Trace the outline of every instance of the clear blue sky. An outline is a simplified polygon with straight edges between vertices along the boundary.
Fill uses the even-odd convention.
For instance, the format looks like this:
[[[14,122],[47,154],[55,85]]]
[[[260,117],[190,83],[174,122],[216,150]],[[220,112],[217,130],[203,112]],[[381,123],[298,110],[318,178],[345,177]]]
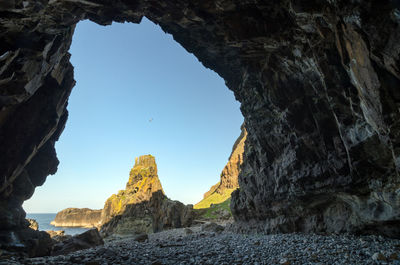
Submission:
[[[105,201],[110,195],[124,189],[136,156],[147,154],[155,155],[158,168],[159,177],[168,198],[194,204],[201,200],[204,193],[219,180],[220,173],[227,161],[234,142],[239,135],[243,118],[239,109],[240,105],[235,99],[233,93],[224,85],[224,80],[214,72],[204,67],[196,58],[173,40],[172,36],[163,32],[160,27],[145,19],[140,25],[115,23],[111,26],[103,27],[88,21],[80,22],[77,26],[71,48],[72,62],[75,68],[75,78],[77,83],[71,94],[68,108],[70,115],[65,129],[56,147],[60,164],[56,175],[48,177],[45,185],[37,188],[32,198],[24,203],[24,209],[29,213],[56,212],[68,207],[86,207],[96,209],[102,208]]]

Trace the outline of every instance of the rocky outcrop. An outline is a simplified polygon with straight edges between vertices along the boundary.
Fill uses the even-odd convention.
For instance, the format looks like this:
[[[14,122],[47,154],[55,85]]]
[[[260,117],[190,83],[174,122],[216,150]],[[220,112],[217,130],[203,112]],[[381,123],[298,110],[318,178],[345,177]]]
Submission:
[[[399,90],[400,80],[399,61],[400,9],[398,0],[374,1],[370,0],[348,1],[341,0],[227,1],[165,1],[145,0],[131,1],[10,0],[1,2],[0,39],[0,145],[2,149],[0,157],[0,244],[4,246],[11,244],[6,238],[21,238],[25,223],[22,203],[32,195],[34,188],[44,182],[47,175],[55,172],[58,162],[53,146],[63,129],[67,116],[66,106],[71,89],[74,85],[73,72],[68,51],[76,23],[85,18],[103,25],[109,24],[113,21],[139,23],[143,15],[158,24],[189,52],[194,54],[204,66],[214,70],[221,76],[240,102],[248,133],[242,170],[239,176],[240,189],[233,193],[231,206],[237,222],[254,223],[255,227],[269,232],[310,231],[340,232],[349,231],[374,232],[400,237],[399,175],[400,161]]]
[[[194,218],[193,205],[187,206],[179,202],[168,199],[164,193],[161,183],[158,177],[156,161],[154,156],[150,155],[145,155],[136,158],[134,166],[130,172],[128,181],[125,190],[121,190],[107,199],[102,210],[98,210],[69,208],[57,213],[55,220],[51,222],[52,225],[59,226],[64,226],[95,227],[99,228],[104,236],[115,234],[149,233],[166,229],[189,226]]]
[[[98,227],[101,223],[101,218],[102,210],[94,210],[86,208],[67,208],[57,213],[56,217],[51,223],[51,225],[62,227],[85,227],[89,228],[94,227]]]
[[[157,172],[157,167],[154,156],[150,155],[145,155],[135,159],[135,163],[129,174],[129,179],[126,185],[126,189],[118,191],[118,194],[114,194],[106,200],[101,216],[101,223],[104,224],[110,221],[114,216],[121,215],[125,212],[127,205],[138,204],[150,200],[153,194],[158,191],[164,194]]]
[[[92,229],[80,234],[68,238],[64,240],[60,240],[60,242],[54,245],[50,254],[54,256],[60,255],[64,255],[76,251],[91,248],[105,244],[103,240],[97,229]]]
[[[129,179],[125,189],[111,196],[105,203],[102,213],[102,220],[101,231],[103,235],[117,234],[148,233],[164,230],[165,229],[189,226],[194,217],[193,207],[185,205],[177,201],[173,201],[167,198],[163,191],[162,186],[157,173],[157,167],[154,156],[146,155],[135,159],[135,164],[130,172]]]
[[[243,162],[243,156],[245,144],[247,134],[244,124],[241,127],[241,134],[235,142],[233,146],[232,151],[227,163],[222,172],[220,177],[220,181],[216,184],[212,186],[210,190],[204,194],[203,200],[198,203],[193,207],[196,209],[207,208],[211,206],[211,204],[216,204],[221,203],[225,201],[230,198],[232,192],[238,188],[239,188],[238,179],[239,174],[241,165]]]
[[[185,205],[178,201],[169,200],[160,190],[153,194],[149,201],[144,201],[140,203],[127,205],[123,213],[112,218],[106,223],[101,226],[101,231],[104,236],[108,236],[112,234],[132,234],[151,233],[173,228],[187,227],[191,225],[196,215],[192,205]]]
[[[52,239],[59,237],[63,237],[65,236],[65,232],[66,231],[62,230],[57,231],[49,230],[44,231],[49,234]]]
[[[29,228],[30,228],[34,230],[39,230],[39,225],[35,219],[27,219],[27,220],[29,223]]]

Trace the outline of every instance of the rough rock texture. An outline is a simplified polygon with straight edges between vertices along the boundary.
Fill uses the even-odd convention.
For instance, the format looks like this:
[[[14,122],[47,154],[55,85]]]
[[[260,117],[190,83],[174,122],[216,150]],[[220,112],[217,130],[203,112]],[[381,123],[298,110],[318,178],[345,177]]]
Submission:
[[[79,250],[91,248],[97,246],[105,244],[102,238],[97,229],[92,229],[80,234],[76,235],[54,245],[50,255],[56,256],[59,255],[63,255]]]
[[[140,203],[127,205],[123,213],[112,218],[106,223],[102,225],[101,232],[104,236],[108,236],[112,234],[130,234],[151,233],[174,228],[187,227],[191,225],[196,215],[192,205],[185,205],[181,202],[168,199],[161,191],[153,193],[153,194],[149,201],[144,201]]]
[[[107,199],[102,210],[98,210],[70,208],[64,210],[58,213],[55,219],[51,224],[57,226],[69,226],[96,227],[100,229],[102,234],[106,236],[113,234],[151,233],[166,229],[182,227],[190,225],[195,215],[192,204],[187,206],[177,201],[173,201],[167,198],[163,191],[161,183],[158,177],[155,157],[151,155],[146,155],[136,158],[134,166],[130,172],[128,181],[125,190],[121,190]]]
[[[152,212],[152,219],[153,221],[152,226],[153,232],[157,232],[168,229],[174,228],[178,228],[191,226],[192,222],[195,217],[195,213],[193,210],[193,205],[185,205],[178,201],[171,200],[162,195],[159,191],[157,194],[153,194],[153,196],[150,202],[150,208]]]
[[[242,108],[249,134],[245,152],[245,162],[239,179],[240,191],[234,193],[231,206],[237,222],[246,222],[246,229],[258,229],[269,232],[305,231],[379,233],[400,238],[400,206],[399,171],[400,161],[399,114],[400,86],[399,51],[400,22],[399,1],[326,1],[292,1],[284,10],[290,18],[280,25],[278,35],[273,36],[274,41],[263,44],[266,51],[264,65],[248,75],[246,81],[252,88],[241,90]]]
[[[63,227],[98,227],[101,222],[101,218],[102,210],[94,210],[86,208],[67,208],[57,213],[56,217],[51,223],[51,225]]]
[[[193,206],[187,206],[177,201],[173,201],[167,198],[162,188],[157,172],[157,167],[154,156],[146,155],[135,159],[135,164],[130,172],[129,179],[125,190],[122,190],[117,194],[112,195],[106,202],[102,212],[101,227],[101,231],[103,235],[118,234],[147,233],[160,231],[160,230],[185,226],[189,226],[194,217]]]
[[[142,202],[149,201],[153,194],[158,191],[164,194],[157,172],[157,167],[154,156],[149,155],[145,155],[135,159],[135,163],[129,174],[129,179],[126,185],[126,189],[118,191],[118,194],[113,194],[105,203],[101,216],[101,223],[104,224],[110,221],[114,217],[124,213],[127,205],[134,204],[138,204]]]
[[[238,178],[240,171],[241,164],[243,163],[243,157],[245,142],[247,136],[247,132],[243,124],[241,127],[241,134],[235,142],[232,149],[232,152],[228,160],[228,162],[222,171],[219,182],[210,188],[210,190],[204,194],[203,200],[198,203],[194,206],[195,209],[202,208],[208,208],[212,204],[221,203],[226,200],[230,198],[231,193],[239,187]]]
[[[44,231],[49,234],[52,239],[54,239],[56,237],[60,237],[65,236],[65,232],[66,231],[62,230],[57,231],[49,230]]]
[[[325,231],[332,232],[355,231],[368,231],[400,236],[399,174],[400,160],[399,89],[400,13],[399,0],[356,0],[294,0],[272,1],[250,0],[243,1],[229,0],[158,1],[152,0],[57,0],[8,0],[1,2],[0,37],[0,151],[0,240],[3,246],[9,244],[7,239],[22,237],[21,231],[25,223],[22,202],[31,196],[35,187],[43,183],[47,175],[55,172],[58,162],[54,149],[54,143],[63,129],[67,116],[66,105],[74,80],[68,52],[75,24],[86,17],[102,25],[126,21],[138,23],[144,15],[159,25],[187,50],[195,55],[205,66],[214,70],[221,76],[240,102],[248,134],[242,173],[239,177],[240,190],[233,194],[232,207],[237,222],[252,222],[265,231]]]
[[[29,223],[29,228],[33,229],[34,230],[39,230],[39,225],[35,219],[26,219]]]

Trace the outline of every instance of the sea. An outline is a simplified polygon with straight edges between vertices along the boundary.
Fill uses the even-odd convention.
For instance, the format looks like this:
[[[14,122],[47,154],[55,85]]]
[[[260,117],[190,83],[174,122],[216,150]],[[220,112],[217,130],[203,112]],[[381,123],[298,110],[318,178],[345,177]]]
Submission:
[[[56,215],[56,213],[41,213],[29,214],[30,213],[26,214],[26,218],[30,219],[34,219],[38,222],[39,228],[39,230],[45,231],[47,230],[51,230],[55,231],[64,230],[66,235],[74,235],[82,233],[90,229],[91,228],[75,227],[57,227],[50,224],[50,222],[54,220]]]

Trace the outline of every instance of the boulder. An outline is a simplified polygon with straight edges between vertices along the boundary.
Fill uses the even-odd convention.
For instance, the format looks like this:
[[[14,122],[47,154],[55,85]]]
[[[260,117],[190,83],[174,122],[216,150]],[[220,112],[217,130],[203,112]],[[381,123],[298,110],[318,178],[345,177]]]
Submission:
[[[201,226],[201,231],[209,232],[213,232],[220,233],[224,231],[224,226],[222,226],[213,222],[207,222]]]
[[[65,255],[72,252],[80,250],[94,247],[99,246],[105,244],[98,230],[96,229],[92,229],[80,234],[72,237],[62,242],[55,244],[50,254],[54,256],[59,255]]]
[[[73,236],[69,235],[65,235],[65,231],[63,230],[58,231],[46,230],[48,231],[44,231],[49,234],[52,240],[56,242],[63,242],[71,238]]]
[[[57,231],[49,230],[44,231],[49,234],[51,238],[58,236],[65,236],[65,232],[66,231],[62,230]]]
[[[39,229],[39,225],[35,219],[27,219],[27,220],[29,223],[29,227],[34,230],[38,230]]]
[[[148,240],[148,235],[146,234],[140,234],[136,236],[135,236],[133,240],[140,242],[146,242],[144,241]]]

